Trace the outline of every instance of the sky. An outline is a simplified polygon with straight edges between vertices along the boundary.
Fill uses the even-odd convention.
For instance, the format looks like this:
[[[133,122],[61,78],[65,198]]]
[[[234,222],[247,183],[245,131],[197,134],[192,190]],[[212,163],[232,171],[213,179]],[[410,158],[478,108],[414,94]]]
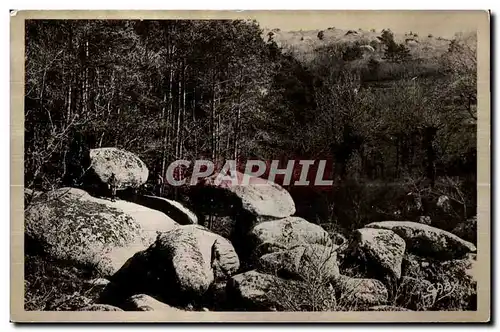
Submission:
[[[32,18],[112,18],[135,19],[177,19],[181,18],[188,19],[232,19],[236,18],[245,19],[256,19],[262,28],[279,28],[284,31],[301,30],[322,30],[332,27],[340,29],[360,29],[367,30],[374,29],[378,31],[388,28],[397,33],[413,32],[422,35],[431,34],[447,38],[453,37],[455,33],[476,31],[479,23],[483,26],[488,15],[488,11],[457,11],[438,11],[408,10],[404,11],[344,10],[331,11],[325,10],[292,11],[288,10],[273,11],[269,10],[248,11],[225,10],[221,11],[209,10],[207,11],[127,11],[119,12],[107,11],[95,12],[89,11],[33,12],[27,13],[22,11],[17,15],[28,15]]]

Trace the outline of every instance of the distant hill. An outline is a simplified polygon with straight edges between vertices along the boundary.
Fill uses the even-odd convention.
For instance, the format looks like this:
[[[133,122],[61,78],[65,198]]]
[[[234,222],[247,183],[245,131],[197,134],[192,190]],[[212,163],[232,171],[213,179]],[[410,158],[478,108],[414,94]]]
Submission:
[[[375,46],[380,43],[378,38],[383,31],[354,30],[338,29],[334,27],[323,30],[283,31],[279,29],[264,29],[263,38],[268,41],[270,33],[275,42],[286,51],[292,51],[299,59],[304,60],[310,59],[312,53],[316,48],[330,44],[342,42],[360,42],[363,44]],[[447,51],[451,40],[431,35],[417,35],[409,32],[403,33],[393,32],[396,42],[406,44],[415,58],[430,58],[438,56]],[[377,53],[383,53],[383,46],[375,47]],[[318,32],[323,31],[322,39],[318,39]]]

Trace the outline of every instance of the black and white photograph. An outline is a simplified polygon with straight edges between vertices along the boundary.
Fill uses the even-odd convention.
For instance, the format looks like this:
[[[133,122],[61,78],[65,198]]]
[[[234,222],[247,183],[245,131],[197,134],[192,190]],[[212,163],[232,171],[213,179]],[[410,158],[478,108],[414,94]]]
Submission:
[[[489,228],[489,91],[478,92],[479,83],[489,89],[489,12],[331,12],[299,12],[295,15],[270,11],[226,16],[177,17],[170,11],[168,18],[132,17],[28,17],[23,20],[17,62],[20,69],[18,105],[10,112],[18,114],[20,132],[10,139],[19,141],[19,163],[19,217],[11,220],[19,254],[18,292],[22,318],[24,313],[95,312],[122,317],[127,312],[155,312],[158,321],[174,321],[183,314],[262,313],[277,315],[284,313],[321,313],[321,320],[337,320],[356,311],[374,321],[386,314],[403,315],[451,314],[446,320],[489,321]],[[480,63],[479,40],[488,54]],[[478,76],[480,65],[486,76]]]

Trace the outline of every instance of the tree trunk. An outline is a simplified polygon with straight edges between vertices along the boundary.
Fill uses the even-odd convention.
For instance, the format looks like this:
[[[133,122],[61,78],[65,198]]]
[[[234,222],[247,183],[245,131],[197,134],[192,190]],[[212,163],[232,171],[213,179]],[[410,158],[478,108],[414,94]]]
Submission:
[[[434,147],[434,143],[435,137],[437,133],[437,128],[433,127],[426,127],[424,134],[424,148],[426,152],[426,173],[431,185],[431,188],[433,188],[435,184],[436,172],[436,168],[435,164],[436,160],[436,153]]]
[[[212,160],[215,164],[216,160],[215,137],[215,99],[216,95],[215,86],[215,78],[213,79],[212,90],[211,110],[210,121],[211,142],[211,154]]]
[[[83,115],[87,115],[88,111],[89,87],[89,70],[88,66],[89,52],[89,45],[88,36],[85,42],[84,49],[85,54],[84,61],[85,70],[84,71],[83,92]]]

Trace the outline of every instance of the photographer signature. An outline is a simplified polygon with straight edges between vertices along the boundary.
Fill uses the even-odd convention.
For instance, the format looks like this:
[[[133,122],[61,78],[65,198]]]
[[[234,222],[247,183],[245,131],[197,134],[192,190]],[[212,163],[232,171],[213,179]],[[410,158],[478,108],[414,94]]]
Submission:
[[[433,304],[445,298],[450,295],[455,291],[456,287],[456,283],[451,283],[447,281],[443,283],[439,283],[430,284],[426,289],[427,294],[423,295],[423,299],[427,302]]]

